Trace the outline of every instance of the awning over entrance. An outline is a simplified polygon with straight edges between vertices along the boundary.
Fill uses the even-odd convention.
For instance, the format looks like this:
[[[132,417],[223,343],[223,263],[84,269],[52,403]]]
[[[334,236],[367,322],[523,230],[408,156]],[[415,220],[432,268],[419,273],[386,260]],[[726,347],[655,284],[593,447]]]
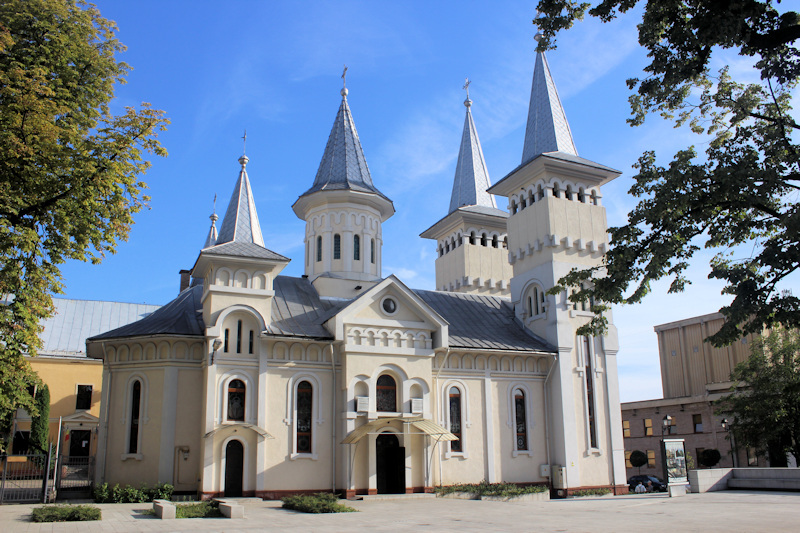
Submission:
[[[247,423],[239,423],[235,424],[224,424],[219,426],[213,430],[207,433],[203,436],[203,440],[213,435],[217,432],[225,429],[236,428],[245,428],[250,429],[254,431],[263,439],[273,439],[275,438],[263,429],[256,425]]]
[[[456,436],[443,427],[427,419],[417,418],[388,417],[390,418],[381,418],[367,423],[353,430],[342,442],[342,444],[352,444],[357,442],[370,433],[375,433],[381,428],[389,425],[394,422],[400,422],[411,425],[414,428],[421,434],[425,434],[434,437],[438,441],[454,441],[459,439]]]

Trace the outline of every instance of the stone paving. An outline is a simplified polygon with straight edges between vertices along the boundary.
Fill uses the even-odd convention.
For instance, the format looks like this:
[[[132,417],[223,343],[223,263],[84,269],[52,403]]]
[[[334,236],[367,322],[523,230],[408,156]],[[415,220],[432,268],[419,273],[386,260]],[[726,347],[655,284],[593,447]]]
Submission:
[[[358,528],[376,531],[424,530],[435,531],[545,531],[568,532],[677,531],[699,531],[704,533],[730,531],[800,531],[800,493],[736,491],[725,491],[670,498],[663,494],[654,494],[517,503],[435,499],[419,499],[346,502],[361,512],[320,515],[311,515],[282,510],[278,501],[244,501],[245,519],[197,519],[161,520],[140,514],[151,504],[101,504],[103,521],[47,524],[35,524],[29,521],[32,505],[0,505],[0,532],[77,532],[178,531],[310,531],[351,531]]]

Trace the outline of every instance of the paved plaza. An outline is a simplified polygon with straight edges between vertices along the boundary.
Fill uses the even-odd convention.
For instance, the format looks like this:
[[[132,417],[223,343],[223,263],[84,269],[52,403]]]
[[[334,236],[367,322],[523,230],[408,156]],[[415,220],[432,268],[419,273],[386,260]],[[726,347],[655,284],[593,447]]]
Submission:
[[[671,498],[662,494],[653,494],[522,503],[492,502],[439,499],[420,499],[347,502],[359,513],[312,515],[282,510],[278,501],[245,501],[245,519],[184,519],[163,521],[140,513],[152,507],[147,504],[100,504],[104,519],[99,522],[36,524],[29,522],[32,505],[0,505],[0,531],[7,532],[179,531],[280,531],[292,529],[298,531],[351,531],[360,529],[374,531],[425,530],[434,531],[537,531],[580,532],[671,531],[696,531],[709,532],[736,531],[755,532],[800,530],[800,493],[733,491],[726,491]]]

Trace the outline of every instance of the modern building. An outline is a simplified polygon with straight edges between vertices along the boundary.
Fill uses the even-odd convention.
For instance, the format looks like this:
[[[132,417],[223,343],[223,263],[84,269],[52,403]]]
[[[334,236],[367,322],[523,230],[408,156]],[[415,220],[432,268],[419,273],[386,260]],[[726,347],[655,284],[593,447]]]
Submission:
[[[566,292],[553,296],[546,293],[569,269],[599,264],[607,247],[607,226],[600,188],[620,172],[578,156],[544,53],[536,56],[522,163],[491,187],[468,100],[452,195],[446,215],[421,235],[437,242],[436,291],[415,290],[382,270],[383,225],[394,213],[394,205],[373,180],[362,149],[345,88],[316,177],[291,208],[306,224],[302,277],[280,275],[290,259],[267,248],[270,233],[261,231],[244,155],[220,229],[215,213],[205,242],[178,297],[144,319],[87,340],[87,352],[104,363],[97,480],[112,483],[172,482],[178,491],[197,492],[204,497],[246,495],[274,498],[290,493],[336,490],[348,495],[430,491],[434,485],[486,481],[553,485],[565,492],[603,486],[620,493],[627,492],[616,366],[617,336],[612,322],[607,337],[578,337],[575,330],[592,316],[569,303]],[[498,209],[492,194],[507,198],[507,210]]]
[[[767,466],[766,459],[757,455],[754,450],[737,446],[725,417],[715,413],[714,401],[729,393],[732,384],[730,377],[735,366],[749,357],[751,344],[756,336],[748,335],[727,347],[717,348],[704,340],[719,330],[725,319],[719,312],[655,326],[658,341],[663,393],[663,398],[622,403],[622,413],[627,472],[629,476],[640,473],[662,477],[660,442],[663,438],[684,438],[686,451],[696,468],[700,468],[699,455],[705,449],[717,449],[721,456],[719,467],[746,466]],[[640,469],[632,467],[629,460],[631,453],[637,450],[647,453],[648,463]]]

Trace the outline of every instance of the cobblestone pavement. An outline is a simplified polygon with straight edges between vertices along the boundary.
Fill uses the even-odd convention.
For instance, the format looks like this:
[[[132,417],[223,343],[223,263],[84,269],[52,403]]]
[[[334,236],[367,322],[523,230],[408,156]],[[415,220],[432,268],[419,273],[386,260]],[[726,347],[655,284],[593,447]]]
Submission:
[[[635,495],[520,503],[473,501],[442,499],[420,499],[347,502],[361,512],[320,515],[311,515],[282,510],[278,501],[245,501],[245,519],[199,519],[161,520],[142,514],[151,504],[100,504],[103,519],[97,522],[38,524],[30,522],[30,512],[35,505],[0,505],[0,532],[51,532],[204,531],[279,531],[292,529],[299,531],[350,531],[361,528],[376,531],[421,530],[436,531],[520,531],[609,532],[652,530],[718,532],[727,531],[761,532],[766,531],[800,531],[800,493],[775,492],[725,491],[671,498],[662,494]]]

